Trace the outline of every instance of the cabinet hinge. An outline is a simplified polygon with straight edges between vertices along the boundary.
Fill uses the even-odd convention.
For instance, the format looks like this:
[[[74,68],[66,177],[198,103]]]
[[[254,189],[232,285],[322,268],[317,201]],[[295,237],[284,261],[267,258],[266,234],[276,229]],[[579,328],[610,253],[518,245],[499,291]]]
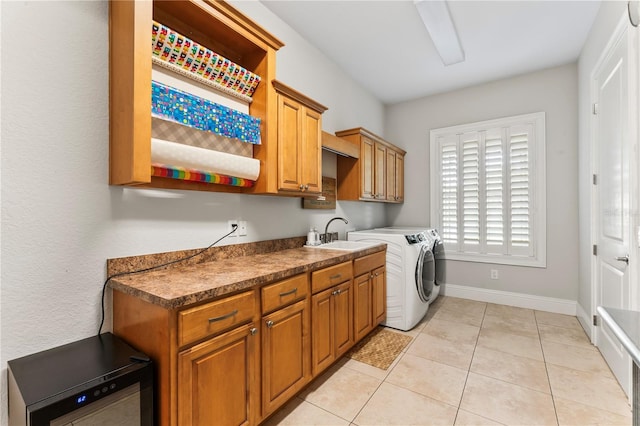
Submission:
[[[597,185],[597,174],[593,174],[593,176],[592,181],[593,185]]]
[[[597,315],[593,315],[593,325],[596,326],[598,325],[598,317]]]
[[[592,247],[592,253],[593,255],[597,255],[597,246],[595,243]]]
[[[593,103],[593,107],[592,111],[593,115],[597,115],[598,113],[599,108],[598,107],[598,103]]]

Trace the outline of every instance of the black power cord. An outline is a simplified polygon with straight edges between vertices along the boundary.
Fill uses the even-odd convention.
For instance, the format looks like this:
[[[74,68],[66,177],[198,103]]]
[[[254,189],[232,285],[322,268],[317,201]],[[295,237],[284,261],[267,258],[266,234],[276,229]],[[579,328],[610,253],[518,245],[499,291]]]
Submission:
[[[104,324],[105,316],[105,294],[107,285],[110,280],[117,277],[147,272],[185,261],[200,255],[205,252],[225,238],[232,234],[237,230],[238,226],[237,224],[232,224],[232,230],[218,239],[207,247],[195,253],[185,257],[161,264],[150,267],[132,271],[116,273],[106,278],[102,288],[101,316],[101,320],[98,332],[98,336],[100,336],[102,328]]]

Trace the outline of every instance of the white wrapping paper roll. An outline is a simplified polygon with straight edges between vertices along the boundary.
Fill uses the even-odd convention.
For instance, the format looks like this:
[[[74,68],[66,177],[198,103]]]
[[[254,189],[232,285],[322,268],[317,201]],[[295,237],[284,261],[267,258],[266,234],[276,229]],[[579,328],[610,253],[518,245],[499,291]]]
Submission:
[[[260,162],[256,159],[181,144],[153,138],[151,140],[151,159],[152,163],[159,163],[167,165],[192,169],[252,180],[257,180],[260,170]]]

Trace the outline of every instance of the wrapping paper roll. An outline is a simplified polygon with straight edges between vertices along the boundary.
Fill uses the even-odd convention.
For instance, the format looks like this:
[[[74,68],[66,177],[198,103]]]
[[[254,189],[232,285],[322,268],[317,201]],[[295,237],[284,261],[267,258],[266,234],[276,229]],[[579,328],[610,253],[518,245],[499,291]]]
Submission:
[[[260,170],[260,161],[256,159],[180,144],[152,138],[151,143],[151,157],[152,163],[157,163],[176,166],[191,169],[200,170],[206,172],[236,177],[252,180],[257,180]]]

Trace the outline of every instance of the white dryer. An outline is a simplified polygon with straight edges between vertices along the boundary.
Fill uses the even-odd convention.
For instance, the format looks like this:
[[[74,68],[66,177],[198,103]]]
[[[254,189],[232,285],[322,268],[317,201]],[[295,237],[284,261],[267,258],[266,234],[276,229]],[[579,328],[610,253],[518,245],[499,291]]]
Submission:
[[[401,232],[393,229],[372,229],[374,230],[354,231],[348,233],[347,239],[351,241],[362,241],[382,243],[387,243],[386,259],[387,303],[387,316],[384,325],[401,330],[407,331],[414,327],[426,314],[435,286],[435,263],[432,250],[433,242],[424,231]]]

